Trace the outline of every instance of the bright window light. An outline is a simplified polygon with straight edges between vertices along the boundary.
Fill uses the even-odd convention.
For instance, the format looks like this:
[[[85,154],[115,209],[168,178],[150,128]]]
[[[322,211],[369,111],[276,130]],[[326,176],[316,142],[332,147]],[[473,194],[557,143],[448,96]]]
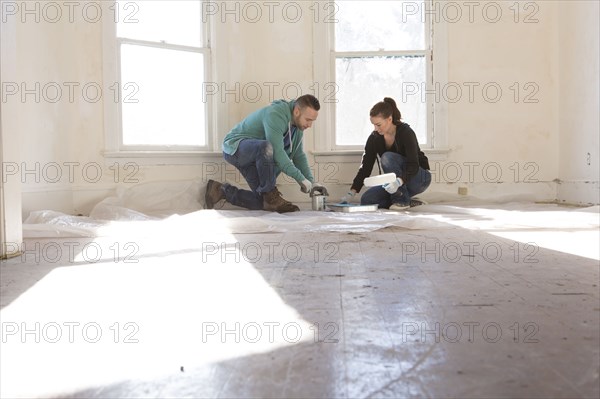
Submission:
[[[148,41],[199,47],[202,45],[202,32],[201,1],[142,1],[120,0],[116,6],[118,11],[117,37]]]
[[[430,22],[406,10],[423,5],[423,1],[335,1],[336,5],[333,52],[335,63],[334,68],[337,87],[335,109],[335,145],[343,147],[363,146],[367,136],[373,129],[369,116],[369,111],[373,105],[387,97],[394,98],[403,116],[403,120],[411,125],[422,147],[428,147],[431,126],[428,126],[428,99],[413,94],[425,92],[428,72],[432,63],[426,28]]]
[[[373,130],[373,126],[370,121],[369,111],[374,104],[382,100],[383,96],[395,98],[404,118],[411,126],[417,135],[418,143],[426,143],[427,139],[427,108],[419,96],[409,96],[405,99],[404,92],[402,84],[390,84],[390,82],[425,82],[425,56],[407,56],[405,57],[370,57],[336,58],[336,74],[339,90],[337,94],[338,104],[336,108],[336,142],[340,145],[364,144],[365,134]],[[414,87],[414,83],[410,83],[410,88]]]
[[[119,51],[120,108],[121,126],[120,147],[127,150],[195,150],[208,148],[207,119],[207,105],[202,96],[207,70],[209,51],[203,34],[205,23],[201,14],[201,1],[119,1],[110,7],[117,19],[116,39]]]
[[[202,99],[202,89],[204,73],[204,63],[203,54],[199,53],[135,45],[123,44],[121,48],[121,74],[123,82],[135,82],[134,88],[140,88],[133,96],[135,101],[128,101],[125,97],[122,106],[123,134],[123,145],[173,145],[204,146],[206,142],[204,105]]]

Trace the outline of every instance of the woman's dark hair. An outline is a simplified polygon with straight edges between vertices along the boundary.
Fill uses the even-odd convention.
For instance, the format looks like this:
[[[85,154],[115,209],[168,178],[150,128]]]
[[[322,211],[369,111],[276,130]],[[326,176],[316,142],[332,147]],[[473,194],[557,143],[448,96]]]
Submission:
[[[401,118],[401,114],[399,110],[396,105],[396,102],[391,98],[385,97],[383,101],[378,103],[374,105],[370,111],[370,116],[373,117],[380,116],[384,118],[392,117],[392,121],[394,125],[400,124]]]

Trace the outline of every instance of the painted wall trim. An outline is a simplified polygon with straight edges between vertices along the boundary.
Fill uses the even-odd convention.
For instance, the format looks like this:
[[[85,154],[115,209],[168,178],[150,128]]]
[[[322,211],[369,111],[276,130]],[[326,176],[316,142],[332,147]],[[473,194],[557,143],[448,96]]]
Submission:
[[[21,199],[21,182],[17,179],[8,179],[2,182],[0,189],[0,258],[16,256],[20,253],[14,246],[6,245],[10,242],[22,242]],[[14,99],[10,101],[1,101],[0,106],[0,165],[4,166],[6,162],[19,162],[19,143],[18,102]],[[0,81],[5,82],[18,81],[16,65],[16,39],[17,31],[14,17],[0,23]]]

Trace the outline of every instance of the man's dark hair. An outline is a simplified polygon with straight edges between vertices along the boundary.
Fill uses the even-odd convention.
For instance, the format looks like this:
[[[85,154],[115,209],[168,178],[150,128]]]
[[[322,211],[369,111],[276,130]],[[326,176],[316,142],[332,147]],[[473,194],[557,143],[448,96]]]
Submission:
[[[297,98],[295,103],[299,108],[301,110],[307,107],[309,107],[315,110],[315,111],[319,111],[320,109],[320,105],[319,101],[315,96],[308,94],[301,96]]]

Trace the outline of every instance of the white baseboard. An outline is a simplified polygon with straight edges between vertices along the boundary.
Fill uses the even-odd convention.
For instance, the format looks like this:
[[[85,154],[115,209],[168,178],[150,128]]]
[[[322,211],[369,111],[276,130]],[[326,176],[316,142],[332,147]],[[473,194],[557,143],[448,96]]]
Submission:
[[[564,203],[578,205],[596,205],[600,204],[600,185],[598,181],[560,181],[557,185],[557,201]]]

